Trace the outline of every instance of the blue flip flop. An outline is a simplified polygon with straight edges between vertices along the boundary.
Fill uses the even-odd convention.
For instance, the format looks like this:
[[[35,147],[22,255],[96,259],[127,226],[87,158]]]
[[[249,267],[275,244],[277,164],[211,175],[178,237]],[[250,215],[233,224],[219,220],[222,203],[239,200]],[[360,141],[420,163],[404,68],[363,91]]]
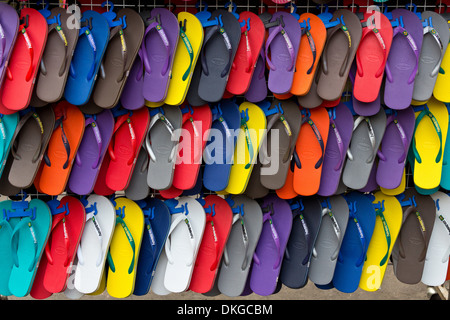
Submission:
[[[206,188],[212,191],[221,191],[225,189],[228,184],[236,140],[235,130],[240,129],[241,118],[238,106],[233,99],[221,100],[218,104],[212,106],[213,121],[211,127],[211,137],[214,136],[214,140],[210,140],[206,145],[204,151],[204,157],[205,163],[203,175],[203,183]]]
[[[9,243],[13,262],[8,285],[11,294],[17,297],[23,297],[29,294],[36,274],[38,265],[48,239],[50,232],[52,220],[50,210],[46,203],[39,199],[33,199],[30,201],[25,200],[15,201],[8,201],[4,207],[10,207],[3,211],[6,220],[9,220],[12,230]]]
[[[133,294],[138,296],[147,294],[149,291],[158,260],[165,243],[170,228],[171,220],[171,216],[168,208],[164,202],[156,198],[149,198],[146,200],[140,200],[135,202],[142,208],[145,219],[145,230],[139,255],[135,282],[135,286]]]
[[[333,278],[333,284],[336,289],[342,292],[349,293],[354,292],[358,288],[363,267],[369,245],[375,225],[376,217],[375,209],[370,196],[354,191],[344,196],[349,206],[349,220],[340,250]]]
[[[65,89],[64,96],[68,102],[74,105],[83,105],[89,101],[101,63],[109,41],[110,33],[110,28],[107,20],[105,16],[93,10],[84,11],[80,24],[79,39],[73,55],[70,70]]]

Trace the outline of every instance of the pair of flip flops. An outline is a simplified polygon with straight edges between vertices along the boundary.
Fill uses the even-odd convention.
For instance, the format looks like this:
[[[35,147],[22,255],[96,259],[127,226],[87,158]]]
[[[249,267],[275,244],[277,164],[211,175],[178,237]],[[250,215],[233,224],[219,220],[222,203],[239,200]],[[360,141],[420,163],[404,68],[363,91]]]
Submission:
[[[67,287],[67,280],[73,265],[86,222],[86,211],[84,206],[81,201],[72,196],[64,196],[59,200],[53,199],[45,203],[51,214],[51,222],[49,236],[45,246],[44,253],[40,261],[39,266],[30,294],[34,299],[44,299],[55,293],[63,292]]]
[[[52,218],[48,206],[41,200],[37,199],[29,200],[24,199],[19,201],[5,200],[0,203],[2,209],[1,230],[2,245],[0,250],[2,254],[1,265],[0,290],[2,295],[7,296],[13,295],[17,297],[26,297],[30,292],[36,276],[38,267],[45,250],[46,243],[49,236],[52,223]]]

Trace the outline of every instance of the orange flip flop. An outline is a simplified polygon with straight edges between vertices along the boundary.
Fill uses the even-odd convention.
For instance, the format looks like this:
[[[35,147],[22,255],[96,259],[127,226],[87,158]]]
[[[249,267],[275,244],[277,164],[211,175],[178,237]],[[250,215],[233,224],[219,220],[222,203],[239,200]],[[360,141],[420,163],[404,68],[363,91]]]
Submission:
[[[287,200],[292,199],[298,196],[294,189],[293,183],[294,175],[294,171],[295,163],[293,158],[291,161],[290,168],[288,171],[285,182],[284,186],[282,188],[275,190],[279,198]]]
[[[278,99],[279,100],[286,100],[292,97],[293,95],[292,93],[278,94],[273,93],[274,97]]]
[[[38,173],[38,177],[35,181],[36,189],[43,193],[50,195],[59,195],[65,190],[75,156],[83,136],[85,128],[85,119],[83,114],[79,108],[65,101],[62,101],[53,107],[56,121],[53,133],[48,144],[47,151],[44,156],[43,163]]]
[[[291,89],[292,94],[301,96],[305,95],[309,92],[315,73],[316,69],[324,48],[327,36],[327,31],[323,22],[318,16],[310,13],[303,13],[298,20],[302,28],[302,34],[299,51],[297,56],[296,65],[296,69]]]
[[[295,164],[293,179],[293,188],[296,193],[302,196],[310,196],[316,194],[319,189],[321,177],[323,160],[328,137],[330,119],[326,108],[322,107],[311,109],[302,109],[302,126],[297,141],[293,157]]]

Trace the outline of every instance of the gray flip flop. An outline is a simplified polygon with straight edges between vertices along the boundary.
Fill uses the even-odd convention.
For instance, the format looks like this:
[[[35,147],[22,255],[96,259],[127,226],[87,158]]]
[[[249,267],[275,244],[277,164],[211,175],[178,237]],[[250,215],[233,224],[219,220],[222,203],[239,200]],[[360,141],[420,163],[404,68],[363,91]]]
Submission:
[[[250,176],[249,181],[246,188],[244,194],[253,199],[259,199],[264,197],[268,194],[270,190],[264,186],[263,186],[261,182],[261,178],[260,174],[262,165],[261,162],[258,157],[256,162],[253,167],[252,172]]]
[[[360,42],[362,34],[362,26],[359,17],[354,13],[347,9],[339,9],[334,12],[331,21],[339,20],[337,25],[327,30],[327,40],[322,55],[321,65],[317,87],[317,93],[323,100],[333,101],[340,98],[344,89],[350,69]]]
[[[415,284],[421,281],[429,242],[433,231],[436,212],[436,207],[433,198],[429,195],[421,195],[413,188],[409,188],[401,195],[397,196],[403,208],[403,220],[401,228],[391,254],[394,268],[394,273],[399,281],[409,284]]]
[[[349,214],[349,207],[344,197],[340,195],[322,199],[322,221],[316,241],[310,263],[309,278],[312,282],[318,285],[327,285],[332,281],[337,260],[341,244],[344,237],[347,226]]]
[[[138,12],[130,8],[123,8],[118,11],[117,15],[117,19],[125,19],[126,23],[126,29],[121,26],[111,28],[109,43],[104,56],[101,69],[92,94],[92,100],[98,107],[109,109],[115,107],[119,101],[122,92],[129,74],[131,68],[137,55],[142,43],[145,31],[144,22]]]
[[[145,142],[146,148],[150,157],[148,168],[147,183],[149,187],[158,190],[165,190],[171,187],[173,179],[175,163],[177,159],[177,154],[178,142],[182,125],[182,114],[180,108],[172,106],[164,106],[156,108],[150,108],[151,119]]]
[[[75,28],[69,28],[69,22],[72,16],[66,9],[58,7],[51,9],[51,16],[47,19],[48,27],[48,37],[44,52],[41,60],[40,71],[36,80],[35,97],[43,102],[52,103],[59,101],[63,96],[73,54],[75,48],[78,40],[79,30]]]
[[[48,106],[34,110],[30,109],[27,113],[22,116],[17,126],[11,141],[11,154],[13,158],[8,176],[9,183],[18,188],[25,189],[31,186],[37,173],[54,128],[55,122],[55,115],[52,107]]]
[[[238,48],[241,36],[241,28],[239,22],[233,14],[224,9],[218,9],[211,13],[211,19],[217,18],[221,24],[205,28],[205,33],[203,45],[199,59],[202,67],[202,73],[199,81],[198,92],[200,98],[208,102],[217,102],[222,99],[227,83],[229,74],[236,52]]]
[[[140,151],[137,158],[135,167],[132,174],[129,185],[125,190],[125,196],[130,199],[135,201],[145,199],[149,195],[150,189],[147,183],[148,169],[149,158],[148,153],[144,145]]]
[[[293,100],[280,100],[274,99],[269,109],[262,107],[266,114],[267,118],[267,134],[260,151],[262,158],[261,172],[260,174],[261,184],[268,189],[275,190],[280,189],[284,186],[290,165],[292,156],[298,136],[300,132],[302,115],[299,106]],[[271,139],[273,130],[278,130],[278,141],[275,141],[278,145],[276,150],[271,150]],[[271,168],[272,164],[275,168]]]
[[[224,252],[219,274],[218,275],[217,285],[220,292],[231,297],[236,297],[242,294],[246,285],[249,272],[254,253],[262,230],[263,216],[261,208],[257,202],[244,195],[238,195],[227,199],[232,207],[234,215],[232,228],[230,232]]]
[[[376,158],[377,152],[383,138],[386,126],[386,115],[384,109],[381,109],[378,113],[373,116],[366,117],[362,116],[357,116],[354,122],[352,138],[351,137],[350,145],[347,151],[347,157],[342,175],[342,180],[347,187],[357,190],[364,188],[367,184],[370,174]]]
[[[418,71],[414,81],[413,100],[425,102],[431,98],[437,77],[440,71],[440,66],[449,42],[450,37],[450,33],[447,21],[440,14],[430,11],[425,11],[421,13],[424,30],[422,48],[419,60]]]

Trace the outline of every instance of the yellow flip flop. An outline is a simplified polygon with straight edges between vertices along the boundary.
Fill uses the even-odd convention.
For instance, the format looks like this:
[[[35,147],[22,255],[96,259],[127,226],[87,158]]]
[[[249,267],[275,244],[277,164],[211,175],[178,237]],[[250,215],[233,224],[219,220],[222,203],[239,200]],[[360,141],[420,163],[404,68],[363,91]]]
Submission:
[[[115,198],[116,220],[116,225],[108,254],[108,263],[109,265],[107,277],[106,288],[109,295],[116,298],[123,298],[127,297],[133,293],[134,289],[139,252],[144,230],[144,216],[141,208],[133,201],[123,197]]]
[[[145,105],[150,108],[156,108],[161,106],[165,104],[165,102],[164,101],[158,102],[153,102],[145,100]]]
[[[179,12],[177,16],[180,24],[180,35],[179,40],[175,54],[174,59],[171,78],[167,94],[164,103],[170,105],[181,105],[185,99],[191,80],[194,69],[203,43],[204,33],[202,24],[196,16],[187,12]]]
[[[404,192],[405,191],[406,183],[406,177],[405,170],[404,168],[400,185],[397,188],[393,189],[388,189],[381,187],[380,186],[380,191],[384,193],[385,195],[394,196],[398,195]]]
[[[265,130],[267,125],[264,111],[258,105],[248,102],[243,102],[239,108],[241,115],[241,125],[235,149],[233,163],[231,168],[229,181],[227,187],[224,191],[231,194],[242,194],[246,189],[254,164],[257,158],[259,150],[265,135]]]
[[[415,128],[410,155],[410,162],[414,161],[413,168],[414,166],[413,174],[414,184],[421,189],[433,189],[439,186],[442,173],[443,156],[449,124],[449,116],[448,111],[444,103],[432,98],[424,106],[414,106],[416,121]]]
[[[380,191],[374,194],[375,198],[373,202],[376,209],[376,221],[373,233],[371,238],[366,257],[363,267],[359,285],[360,288],[366,291],[375,291],[379,289],[383,280],[390,256],[402,224],[403,214],[402,207],[399,201],[393,196],[386,195]]]

